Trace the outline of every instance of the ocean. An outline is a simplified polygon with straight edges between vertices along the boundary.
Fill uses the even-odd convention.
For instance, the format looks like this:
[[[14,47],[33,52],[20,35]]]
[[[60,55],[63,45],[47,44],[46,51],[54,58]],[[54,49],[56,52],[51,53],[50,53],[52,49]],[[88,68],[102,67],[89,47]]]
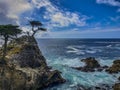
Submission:
[[[102,66],[106,65],[110,66],[114,60],[119,59],[120,59],[120,39],[37,39],[38,43],[39,46],[41,50],[47,61],[47,63],[48,65],[53,67],[53,69],[56,69],[62,72],[62,76],[67,80],[67,82],[63,84],[47,88],[47,89],[44,90],[77,90],[77,87],[75,86],[81,85],[79,86],[89,87],[96,86],[101,84],[105,84],[112,85],[116,82],[117,82],[119,74],[115,74],[113,75],[109,74],[104,71],[100,72],[97,71],[93,72],[82,72],[74,69],[71,67],[75,67],[84,66],[84,62],[83,64],[80,60],[88,57],[95,57]]]

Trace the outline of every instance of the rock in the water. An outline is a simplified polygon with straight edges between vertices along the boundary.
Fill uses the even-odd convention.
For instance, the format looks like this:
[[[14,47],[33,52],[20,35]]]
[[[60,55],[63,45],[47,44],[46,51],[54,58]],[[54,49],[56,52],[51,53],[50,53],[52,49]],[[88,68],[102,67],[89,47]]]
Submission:
[[[120,72],[120,60],[115,60],[113,63],[113,65],[107,69],[105,70],[109,73],[116,73]]]
[[[83,59],[80,61],[85,62],[85,66],[83,67],[74,67],[75,69],[80,70],[86,72],[93,72],[97,70],[98,71],[102,71],[107,68],[109,67],[107,66],[101,66],[97,60],[93,57],[88,57],[90,58]]]
[[[77,90],[113,90],[112,85],[102,84],[100,84],[100,85],[88,87],[83,86],[79,85],[75,86],[77,87]]]
[[[0,90],[35,90],[47,87],[51,85],[53,85],[58,84],[66,82],[65,81],[61,76],[60,72],[57,70],[49,70],[52,69],[48,67],[46,63],[46,61],[44,57],[38,47],[36,40],[32,37],[22,37],[18,39],[16,40],[18,41],[12,41],[8,46],[9,51],[8,52],[6,57],[7,59],[7,65],[3,66],[0,67]]]
[[[80,61],[85,62],[86,66],[84,67],[89,68],[96,68],[100,67],[100,65],[97,60],[93,57],[88,57],[90,58],[83,59]]]
[[[120,77],[118,79],[120,82]]]
[[[120,83],[116,83],[113,87],[113,90],[120,90]]]
[[[100,85],[94,86],[87,89],[88,90],[113,90],[112,87],[112,85],[102,84]]]

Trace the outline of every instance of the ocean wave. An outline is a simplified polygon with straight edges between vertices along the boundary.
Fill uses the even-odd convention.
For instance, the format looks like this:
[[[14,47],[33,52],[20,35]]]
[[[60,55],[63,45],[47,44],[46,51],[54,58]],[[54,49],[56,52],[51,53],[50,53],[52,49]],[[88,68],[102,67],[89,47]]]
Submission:
[[[120,44],[115,44],[115,46],[120,47]]]
[[[112,62],[118,59],[120,59],[120,57],[109,58],[107,57],[99,57],[97,58],[96,58],[99,62],[101,66],[105,66],[105,65],[110,66],[114,63]]]
[[[71,53],[79,55],[84,55],[86,53],[84,52],[79,50],[73,51],[69,50],[65,52],[70,53]]]
[[[102,52],[103,51],[103,47],[90,47],[89,49],[93,50],[97,52]]]
[[[106,46],[106,47],[111,49],[115,49],[120,50],[120,44],[110,45],[112,44]]]
[[[49,60],[47,60],[48,64],[53,65],[57,65],[58,64],[63,66],[74,67],[84,66],[85,64],[82,62],[80,62],[80,58],[74,58],[70,59],[72,58],[66,58],[61,57],[57,58],[53,58],[53,61]]]
[[[66,58],[60,57],[58,58],[53,58],[49,60],[49,65],[51,62],[51,65],[49,66],[51,66],[55,69],[60,70],[62,72],[62,76],[68,81],[64,84],[59,86],[52,87],[52,89],[48,89],[51,90],[53,90],[53,88],[56,90],[77,90],[73,87],[77,87],[75,86],[80,85],[87,87],[96,86],[100,84],[109,84],[109,85],[113,84],[118,80],[117,77],[118,79],[118,74],[115,74],[114,76],[103,71],[101,72],[92,72],[86,73],[88,72],[83,72],[70,68],[73,67],[77,67],[86,65],[84,63],[80,61],[82,59],[78,58],[72,58],[74,59],[69,58]],[[97,59],[101,65],[112,65],[113,60],[98,58]]]
[[[87,45],[73,45],[65,47],[68,49],[79,48],[77,49],[83,48],[87,47],[85,46]]]
[[[94,54],[98,52],[102,52],[102,48],[96,47],[85,47],[84,45],[82,46],[68,46],[67,49],[69,49],[65,52],[70,53],[71,53],[79,55],[92,54]]]
[[[84,52],[91,54],[97,53],[96,52],[96,50],[87,50]]]
[[[108,45],[105,47],[110,48],[112,47],[112,45]]]
[[[86,53],[82,50],[80,50],[80,48],[84,48],[86,46],[82,45],[84,46],[71,46],[65,47],[69,50],[65,52],[70,53],[74,53],[78,55],[84,55]]]
[[[109,84],[109,85],[113,84],[117,81],[117,77],[114,76],[103,71],[104,72],[92,72],[86,73],[88,72],[82,72],[68,67],[60,66],[58,67],[57,65],[56,68],[62,72],[63,72],[62,75],[66,80],[69,80],[67,81],[69,82],[65,83],[65,87],[64,85],[59,87],[60,90],[64,90],[68,89],[69,90],[73,90],[73,86],[74,87],[78,85],[81,85],[87,87],[96,86],[100,84]]]

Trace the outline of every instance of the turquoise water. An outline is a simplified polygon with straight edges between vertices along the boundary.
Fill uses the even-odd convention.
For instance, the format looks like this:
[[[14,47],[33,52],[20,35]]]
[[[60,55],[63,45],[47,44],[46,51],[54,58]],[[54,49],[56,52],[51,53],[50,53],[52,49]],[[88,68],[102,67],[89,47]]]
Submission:
[[[105,72],[104,71],[100,72],[88,72],[90,73],[78,71],[70,67],[77,67],[82,66],[85,64],[79,61],[81,60],[81,59],[92,56],[96,58],[99,62],[102,65],[106,65],[110,66],[112,64],[113,60],[120,58],[119,54],[118,54],[120,51],[120,40],[105,40],[107,39],[101,40],[93,40],[69,39],[38,39],[38,43],[42,52],[44,53],[42,54],[46,57],[48,65],[53,67],[53,69],[56,69],[62,72],[62,76],[68,81],[66,83],[45,89],[46,90],[77,90],[77,87],[75,87],[79,85],[81,86],[88,87],[95,86],[101,84],[107,84],[111,85],[117,82],[117,77],[118,79],[119,74],[112,75]]]

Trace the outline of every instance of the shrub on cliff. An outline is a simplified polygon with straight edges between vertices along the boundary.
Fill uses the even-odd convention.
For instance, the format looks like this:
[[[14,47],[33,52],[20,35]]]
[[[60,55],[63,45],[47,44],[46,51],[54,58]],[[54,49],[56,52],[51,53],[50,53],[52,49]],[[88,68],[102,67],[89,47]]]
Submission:
[[[40,21],[32,20],[34,21],[29,21],[29,25],[33,28],[31,29],[32,33],[29,31],[26,32],[28,36],[30,36],[34,37],[35,34],[40,31],[47,31],[47,29],[43,27],[43,25]]]
[[[2,59],[4,62],[7,51],[7,44],[9,40],[15,38],[13,37],[18,37],[16,36],[22,32],[23,31],[19,29],[19,26],[8,24],[10,25],[0,25],[0,37],[4,40],[3,49],[3,54],[2,52],[3,56],[2,54]]]

